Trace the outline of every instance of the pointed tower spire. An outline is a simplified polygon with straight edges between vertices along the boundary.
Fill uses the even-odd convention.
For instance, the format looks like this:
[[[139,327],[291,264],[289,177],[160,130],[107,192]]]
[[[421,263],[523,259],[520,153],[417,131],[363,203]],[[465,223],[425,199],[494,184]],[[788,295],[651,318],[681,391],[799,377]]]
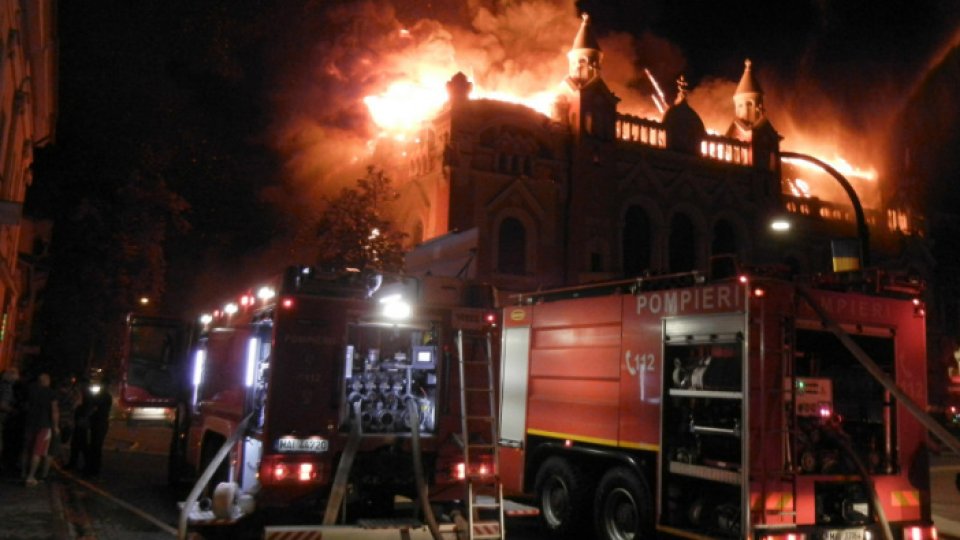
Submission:
[[[593,80],[600,77],[602,54],[599,44],[593,32],[588,14],[583,12],[581,25],[572,45],[571,49],[568,53],[569,79],[581,87]]]
[[[745,66],[743,74],[733,97],[736,119],[743,123],[745,127],[751,127],[756,125],[764,117],[763,92],[759,84],[752,73],[752,63],[748,58],[745,62]]]

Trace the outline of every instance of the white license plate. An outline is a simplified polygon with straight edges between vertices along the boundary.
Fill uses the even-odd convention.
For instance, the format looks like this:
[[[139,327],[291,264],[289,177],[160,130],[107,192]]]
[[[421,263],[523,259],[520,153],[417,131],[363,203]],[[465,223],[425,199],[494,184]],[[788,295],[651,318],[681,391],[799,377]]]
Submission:
[[[864,540],[864,529],[841,529],[839,530],[831,530],[825,532],[824,539],[827,540]]]
[[[276,440],[276,450],[280,452],[298,452],[321,453],[328,451],[329,447],[329,441],[322,438],[302,438],[284,437]]]

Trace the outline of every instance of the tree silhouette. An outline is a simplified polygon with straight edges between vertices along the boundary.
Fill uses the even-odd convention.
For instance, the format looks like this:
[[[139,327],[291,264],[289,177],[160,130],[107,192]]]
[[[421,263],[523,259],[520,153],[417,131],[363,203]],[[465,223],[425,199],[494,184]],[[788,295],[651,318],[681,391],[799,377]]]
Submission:
[[[316,260],[318,265],[337,269],[347,268],[384,270],[394,272],[402,270],[403,261],[403,242],[406,234],[397,230],[389,217],[391,203],[397,200],[399,194],[391,185],[391,181],[383,172],[370,166],[365,177],[358,179],[356,188],[344,188],[338,196],[325,199],[328,204],[312,229],[315,235]]]

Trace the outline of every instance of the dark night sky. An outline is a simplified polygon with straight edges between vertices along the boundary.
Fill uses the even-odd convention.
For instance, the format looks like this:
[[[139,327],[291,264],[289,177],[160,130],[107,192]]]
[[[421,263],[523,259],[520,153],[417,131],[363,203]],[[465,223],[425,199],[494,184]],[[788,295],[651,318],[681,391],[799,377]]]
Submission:
[[[345,39],[354,26],[339,24],[350,11],[370,4],[383,13],[386,3],[319,1],[138,0],[59,3],[60,47],[60,119],[55,147],[40,153],[29,208],[34,214],[63,215],[76,209],[81,199],[97,193],[106,198],[114,185],[107,180],[137,166],[145,146],[164,163],[169,185],[189,201],[192,230],[170,247],[171,289],[211,288],[230,281],[221,277],[250,262],[295,225],[280,201],[298,197],[276,140],[277,117],[288,113],[295,86],[309,80],[332,95],[351,82],[330,80],[322,62],[334,48],[350,44],[357,52],[338,60],[376,56],[367,43]],[[932,57],[960,29],[960,3],[947,1],[754,1],[722,2],[595,0],[578,3],[592,14],[601,37],[617,32],[632,34],[641,42],[667,44],[675,57],[666,62],[656,47],[636,51],[638,61],[662,70],[655,75],[669,81],[682,71],[694,85],[715,78],[737,80],[747,57],[763,68],[761,82],[779,90],[781,102],[801,106],[805,99],[830,100],[854,131],[876,128],[876,112],[905,104],[914,82],[922,78]],[[468,2],[394,2],[396,18],[409,26],[422,18],[433,18],[446,25],[466,27],[480,0]],[[356,102],[335,110],[304,103],[302,109],[320,125],[354,126],[363,112]],[[220,277],[194,279],[200,264],[220,272]],[[537,2],[567,9],[574,18],[574,9],[564,2]],[[500,1],[500,13],[519,3]]]

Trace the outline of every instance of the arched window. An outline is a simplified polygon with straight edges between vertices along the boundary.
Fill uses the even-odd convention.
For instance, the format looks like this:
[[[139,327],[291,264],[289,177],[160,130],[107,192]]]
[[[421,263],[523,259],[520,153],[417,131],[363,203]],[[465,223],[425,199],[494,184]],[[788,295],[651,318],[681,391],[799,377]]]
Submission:
[[[733,226],[729,221],[721,219],[714,224],[713,237],[711,248],[711,255],[732,254],[737,254],[738,250],[738,245],[736,232]]]
[[[518,220],[514,218],[507,218],[500,224],[498,239],[498,271],[507,274],[526,274],[526,231],[524,225]]]
[[[638,206],[632,206],[626,212],[622,237],[622,247],[623,271],[625,276],[630,277],[640,275],[650,268],[651,260],[651,229],[650,220],[646,212]]]
[[[669,248],[669,271],[674,272],[684,272],[694,270],[696,266],[696,238],[694,224],[686,214],[678,213],[673,216],[670,225]]]

